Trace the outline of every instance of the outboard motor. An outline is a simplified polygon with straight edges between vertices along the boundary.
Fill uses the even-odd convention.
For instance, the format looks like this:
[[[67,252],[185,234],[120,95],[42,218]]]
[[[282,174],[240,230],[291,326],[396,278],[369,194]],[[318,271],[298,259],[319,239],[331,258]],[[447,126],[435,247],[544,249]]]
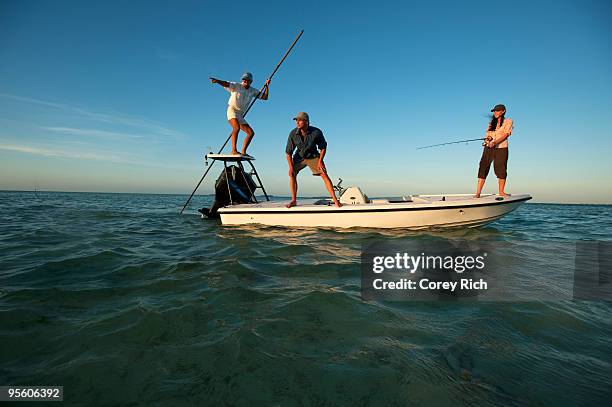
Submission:
[[[244,171],[235,165],[231,165],[222,171],[215,183],[215,200],[211,208],[206,208],[198,209],[198,211],[209,218],[219,218],[218,209],[231,204],[243,204],[255,202],[253,196],[256,186],[250,174]]]

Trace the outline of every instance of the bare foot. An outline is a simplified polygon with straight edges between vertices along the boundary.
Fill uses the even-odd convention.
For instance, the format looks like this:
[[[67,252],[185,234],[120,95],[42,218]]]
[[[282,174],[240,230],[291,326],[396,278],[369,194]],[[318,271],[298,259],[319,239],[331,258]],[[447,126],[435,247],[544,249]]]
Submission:
[[[508,194],[504,192],[500,193],[499,195],[506,198],[511,196],[511,194]]]
[[[297,205],[297,202],[292,200],[293,201],[291,201],[285,206],[288,208],[289,208],[293,207]]]
[[[235,150],[234,150],[230,152],[230,155],[241,155]]]
[[[337,201],[334,201],[335,205],[338,207],[342,207],[342,205],[339,201],[335,200]]]
[[[480,194],[476,194],[472,197],[475,198],[480,198],[481,197]]]

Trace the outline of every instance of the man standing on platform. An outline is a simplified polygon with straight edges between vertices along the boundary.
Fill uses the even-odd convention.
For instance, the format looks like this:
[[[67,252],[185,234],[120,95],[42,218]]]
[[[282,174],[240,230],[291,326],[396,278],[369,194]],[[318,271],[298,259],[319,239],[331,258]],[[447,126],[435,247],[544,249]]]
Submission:
[[[314,176],[321,176],[329,193],[337,207],[341,207],[340,203],[336,197],[331,180],[327,174],[326,168],[323,160],[325,156],[327,145],[326,141],[321,130],[315,127],[309,125],[309,115],[304,112],[299,112],[294,119],[297,127],[290,132],[286,147],[286,157],[288,161],[291,193],[292,197],[290,203],[286,205],[288,209],[297,205],[297,174],[303,169],[308,166]],[[292,156],[295,149],[295,154]]]
[[[241,129],[247,134],[240,155],[246,155],[246,151],[254,135],[254,131],[246,121],[244,115],[250,104],[253,99],[258,98],[262,100],[267,100],[269,95],[269,89],[270,79],[266,80],[263,92],[260,93],[258,89],[251,87],[254,78],[250,72],[245,72],[241,78],[241,84],[221,80],[210,77],[212,84],[217,83],[225,88],[230,94],[227,111],[227,118],[232,130],[231,134],[232,142],[231,154],[238,155],[236,146],[238,134]]]

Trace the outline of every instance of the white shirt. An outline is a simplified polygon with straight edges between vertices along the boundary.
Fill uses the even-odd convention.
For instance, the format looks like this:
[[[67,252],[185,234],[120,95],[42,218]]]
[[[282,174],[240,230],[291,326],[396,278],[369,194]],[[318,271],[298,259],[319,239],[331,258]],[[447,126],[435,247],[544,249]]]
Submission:
[[[498,119],[497,128],[493,131],[486,130],[485,137],[491,137],[495,140],[499,139],[507,134],[511,136],[514,125],[513,127],[513,121],[509,118],[505,118],[503,125],[500,126]],[[508,138],[496,146],[496,148],[508,148]]]
[[[253,87],[245,88],[241,84],[234,82],[229,82],[229,87],[225,88],[231,94],[228,103],[229,106],[239,111],[245,111],[252,99],[254,99],[259,94],[259,90]]]

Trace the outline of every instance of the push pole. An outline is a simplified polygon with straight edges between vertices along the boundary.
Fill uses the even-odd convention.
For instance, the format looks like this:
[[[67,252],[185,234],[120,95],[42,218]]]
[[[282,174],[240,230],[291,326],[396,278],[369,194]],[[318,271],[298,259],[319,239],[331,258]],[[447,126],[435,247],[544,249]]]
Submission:
[[[305,30],[302,29],[289,48],[266,81],[271,80],[293,48],[302,35]],[[188,199],[179,213],[182,214],[185,209],[202,182],[212,167],[214,160],[199,181]],[[258,94],[248,107],[243,116],[245,118],[248,112],[259,97],[262,93],[265,87],[269,86],[266,84],[259,92]],[[219,150],[217,154],[221,153],[227,144],[231,137],[231,133]]]

